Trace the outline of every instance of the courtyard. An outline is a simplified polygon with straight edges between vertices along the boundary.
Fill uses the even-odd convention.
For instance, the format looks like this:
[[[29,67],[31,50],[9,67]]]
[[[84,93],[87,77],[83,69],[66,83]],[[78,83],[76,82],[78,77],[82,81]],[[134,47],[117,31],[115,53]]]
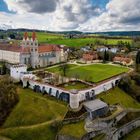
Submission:
[[[109,64],[98,64],[84,65],[68,64],[68,68],[66,72],[66,76],[71,78],[75,78],[79,79],[93,83],[97,83],[112,77],[123,73],[128,72],[129,69],[127,67],[111,65]],[[46,71],[47,71],[61,75],[63,75],[63,71],[62,70],[61,71],[59,66],[54,66],[56,67],[51,67],[46,69]]]

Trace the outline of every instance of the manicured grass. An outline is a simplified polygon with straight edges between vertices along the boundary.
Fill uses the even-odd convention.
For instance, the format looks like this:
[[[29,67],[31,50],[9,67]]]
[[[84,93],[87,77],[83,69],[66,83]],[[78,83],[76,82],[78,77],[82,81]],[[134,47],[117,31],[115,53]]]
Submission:
[[[49,40],[48,43],[57,44],[61,44],[72,47],[79,48],[87,45],[88,44],[93,44],[94,45],[96,40],[98,40],[95,38],[81,38],[79,39],[59,39]],[[107,39],[109,40],[102,39],[97,39],[100,40],[101,42],[105,42],[104,41],[108,43],[106,44],[110,44],[115,45],[119,42],[118,41],[128,42],[131,43],[131,40],[129,39]]]
[[[60,131],[59,134],[67,135],[72,136],[77,138],[81,138],[85,133],[86,135],[86,131],[84,129],[84,123],[85,125],[84,121],[79,121],[81,122],[70,124],[64,125]]]
[[[2,127],[0,131],[0,135],[5,137],[10,138],[13,140],[54,140],[56,136],[57,132],[56,128],[52,127],[52,123],[56,120],[61,121],[63,118],[67,110],[67,104],[49,97],[46,98],[41,95],[38,93],[36,93],[29,89],[25,89],[19,88],[18,91],[20,99],[19,103],[17,105],[12,112]]]
[[[115,66],[106,64],[94,64],[90,65],[83,66],[73,65],[69,65],[69,68],[66,73],[67,77],[73,77],[78,76],[80,79],[89,81],[94,82],[96,83],[109,78],[113,76],[117,75],[121,73],[129,71],[128,70],[128,68],[123,67],[119,66]],[[54,73],[61,74],[62,76],[62,71],[60,71],[59,65],[58,67],[49,68],[46,70]]]
[[[10,115],[6,121],[3,126],[4,128],[9,127],[20,126],[31,125],[48,121],[59,118],[60,119],[62,119],[67,110],[67,108],[65,104],[58,102],[55,100],[45,99],[47,98],[42,97],[36,93],[29,89],[21,89],[20,87],[19,92],[20,100],[19,102]]]
[[[139,140],[140,138],[140,127],[136,129],[131,132],[126,136],[121,140]]]
[[[78,82],[74,81],[76,82],[71,82],[58,86],[68,90],[75,89],[79,90],[84,89],[89,87],[89,86],[83,83],[79,82]]]
[[[103,93],[97,96],[99,98],[100,98],[107,103],[111,105],[114,104],[119,104],[127,108],[135,108],[140,109],[140,103],[139,103],[126,93],[117,87],[114,89],[110,90],[105,93]]]

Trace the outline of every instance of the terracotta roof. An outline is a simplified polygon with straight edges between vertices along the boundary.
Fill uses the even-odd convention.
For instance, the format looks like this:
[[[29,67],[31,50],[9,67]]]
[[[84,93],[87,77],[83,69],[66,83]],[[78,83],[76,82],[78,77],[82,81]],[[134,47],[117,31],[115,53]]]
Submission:
[[[12,44],[0,44],[0,50],[12,51],[16,52],[20,52],[22,49],[23,48],[16,46],[18,45]]]
[[[114,57],[113,61],[123,62],[130,63],[131,62],[131,58],[125,57]]]
[[[38,52],[40,53],[49,52],[56,51],[60,51],[60,49],[59,45],[54,45],[48,44],[46,45],[40,45],[38,48]]]
[[[0,50],[10,51],[15,52],[29,53],[30,52],[30,48],[21,48],[23,47],[16,45],[18,44],[11,44],[5,43],[7,44],[2,43],[4,44],[0,44]]]
[[[19,44],[13,44],[3,43],[1,44],[0,45],[0,50],[12,51],[15,52],[30,53],[30,47],[24,48],[18,45]],[[48,44],[46,45],[40,45],[38,48],[38,52],[40,53],[49,52],[56,51],[60,51],[60,49],[59,45],[54,45]]]

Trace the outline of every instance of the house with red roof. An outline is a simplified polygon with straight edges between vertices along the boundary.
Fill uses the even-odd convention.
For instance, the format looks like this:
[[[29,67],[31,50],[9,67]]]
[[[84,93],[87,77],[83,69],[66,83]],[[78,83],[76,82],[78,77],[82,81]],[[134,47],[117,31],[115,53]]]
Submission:
[[[23,39],[20,44],[16,43],[0,43],[0,61],[4,61],[11,64],[25,64],[34,68],[39,67],[43,67],[54,64],[62,62],[66,60],[67,60],[67,55],[62,46],[60,45],[47,44],[39,45],[38,42],[35,31],[32,33],[32,37],[30,39],[27,32],[25,32],[24,35]]]
[[[116,63],[127,66],[129,66],[133,65],[134,61],[133,62],[132,58],[127,57],[123,56],[116,56],[113,58],[113,62]]]
[[[98,56],[97,52],[86,52],[88,53],[84,53],[82,57],[84,61],[89,61],[98,60]]]

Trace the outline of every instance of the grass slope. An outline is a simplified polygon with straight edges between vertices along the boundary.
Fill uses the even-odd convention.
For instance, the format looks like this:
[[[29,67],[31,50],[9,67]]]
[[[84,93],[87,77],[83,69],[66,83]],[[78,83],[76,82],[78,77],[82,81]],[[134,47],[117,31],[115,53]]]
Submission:
[[[82,122],[79,122],[71,124],[64,125],[60,131],[59,134],[67,135],[72,136],[77,138],[81,138],[85,133],[86,135],[86,131],[84,129],[84,123],[85,125],[84,121],[80,121]]]
[[[69,68],[66,74],[69,77],[75,77],[73,76],[78,75],[80,79],[89,81],[94,82],[99,82],[103,80],[107,79],[111,77],[121,73],[129,71],[128,70],[128,68],[110,65],[104,64],[93,64],[91,65],[83,66],[73,65],[69,65]],[[60,74],[62,75],[62,70],[61,72],[59,67],[55,67],[47,69],[48,71]]]
[[[117,87],[114,89],[110,90],[105,93],[103,93],[99,95],[98,94],[98,98],[100,98],[109,104],[119,104],[127,108],[135,108],[140,109],[140,104],[130,96],[126,93]]]
[[[67,110],[67,108],[66,104],[60,101],[58,101],[54,99],[50,99],[50,97],[46,98],[43,97],[37,93],[34,93],[32,90],[28,89],[23,89],[19,88],[19,92],[20,100],[16,107],[14,109],[6,121],[1,129],[0,134],[1,135],[12,139],[13,140],[52,140],[55,138],[57,131],[50,125],[56,120],[62,120]]]

